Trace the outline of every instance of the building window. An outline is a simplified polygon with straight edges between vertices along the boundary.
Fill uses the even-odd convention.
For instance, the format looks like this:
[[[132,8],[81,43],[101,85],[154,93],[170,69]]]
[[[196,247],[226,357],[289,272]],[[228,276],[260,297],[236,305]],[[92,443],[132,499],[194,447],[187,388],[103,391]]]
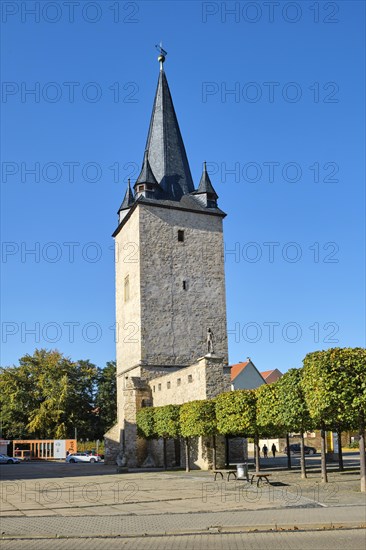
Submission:
[[[161,391],[161,383],[159,383],[158,386],[158,391]]]
[[[187,290],[187,281],[183,280],[182,284],[183,290]]]
[[[170,389],[171,387],[171,383],[169,380],[167,383],[167,389]]]
[[[177,381],[177,386],[180,386],[181,382],[181,378],[178,378]]]
[[[180,242],[184,242],[184,230],[178,230],[178,241]]]
[[[155,384],[153,387],[153,392],[155,392]]]
[[[124,280],[124,301],[126,302],[129,300],[130,296],[129,279],[129,275],[127,275]]]
[[[190,375],[188,375],[188,381],[189,383],[193,382],[193,377],[190,373]]]
[[[139,185],[138,187],[138,191],[141,192],[143,192],[145,188],[145,186],[143,185]]]

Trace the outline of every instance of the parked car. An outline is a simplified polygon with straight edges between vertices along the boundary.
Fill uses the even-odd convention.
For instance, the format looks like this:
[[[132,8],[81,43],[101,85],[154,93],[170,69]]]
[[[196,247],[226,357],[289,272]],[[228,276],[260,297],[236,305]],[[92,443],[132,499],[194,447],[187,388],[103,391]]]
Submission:
[[[301,450],[300,443],[296,443],[298,444],[292,444],[289,446],[290,450],[290,454],[300,454]],[[304,453],[310,455],[312,455],[316,453],[317,452],[316,448],[309,446],[304,445]],[[287,446],[284,450],[285,453],[287,453]]]
[[[20,463],[20,461],[19,459],[15,457],[11,457],[7,455],[1,454],[0,455],[0,463],[3,464],[7,463],[8,464],[16,464]]]
[[[92,449],[93,450],[90,450],[84,451],[88,454],[92,456],[98,456],[102,459],[104,459],[104,455],[101,454],[96,452],[96,451]]]
[[[100,456],[94,455],[90,455],[89,453],[85,452],[76,452],[78,453],[69,454],[66,458],[66,462],[71,463],[83,462],[87,462],[91,463],[100,462],[101,460]]]

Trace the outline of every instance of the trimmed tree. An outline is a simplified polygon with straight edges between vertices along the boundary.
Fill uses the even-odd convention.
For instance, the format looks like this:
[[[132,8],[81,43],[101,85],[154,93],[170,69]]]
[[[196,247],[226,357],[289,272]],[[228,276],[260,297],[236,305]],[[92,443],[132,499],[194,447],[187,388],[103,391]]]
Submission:
[[[361,490],[366,491],[366,476],[365,445],[364,434],[365,430],[366,376],[365,370],[366,358],[366,350],[362,348],[333,348],[331,349],[307,354],[304,361],[302,384],[308,409],[311,417],[320,428],[322,437],[322,481],[327,482],[325,443],[325,429],[331,429],[340,430],[340,426],[348,426],[358,420],[360,435]]]
[[[335,425],[338,430],[338,443],[341,447],[340,427],[358,426],[359,434],[360,467],[361,487],[361,492],[366,492],[366,466],[365,443],[365,432],[366,390],[366,348],[334,348],[327,351],[325,356],[328,370],[336,375],[339,382],[338,387],[338,407],[335,415],[336,423]]]
[[[258,443],[259,439],[256,421],[256,394],[254,390],[234,390],[236,391],[226,392],[221,394],[215,398],[216,404],[216,408],[217,428],[219,433],[227,435],[247,437],[249,435],[254,436],[254,440],[256,461],[256,470],[260,471],[260,462],[258,450]]]
[[[262,436],[272,437],[281,435],[284,431],[284,429],[280,422],[279,414],[280,408],[276,383],[266,384],[260,386],[255,390],[256,396],[256,422],[259,434]]]
[[[216,469],[216,444],[217,424],[215,410],[215,399],[209,400],[201,400],[189,402],[180,406],[180,415],[181,435],[185,438],[186,448],[186,471],[189,471],[189,437],[212,436],[213,458],[213,469]]]
[[[155,426],[155,408],[151,407],[145,407],[138,411],[136,416],[137,432],[139,436],[149,440],[157,437]]]
[[[304,448],[304,432],[312,427],[312,423],[310,417],[301,383],[302,370],[293,368],[286,372],[276,383],[276,388],[279,408],[278,411],[278,417],[280,424],[284,426],[286,433],[291,432],[300,432],[300,453],[301,477],[306,479],[306,466]],[[289,439],[287,436],[287,448],[288,460],[290,456]]]
[[[163,438],[164,469],[167,469],[166,439],[170,438],[175,439],[180,436],[180,413],[179,415],[180,405],[168,405],[154,408],[155,411],[154,416],[156,436]]]

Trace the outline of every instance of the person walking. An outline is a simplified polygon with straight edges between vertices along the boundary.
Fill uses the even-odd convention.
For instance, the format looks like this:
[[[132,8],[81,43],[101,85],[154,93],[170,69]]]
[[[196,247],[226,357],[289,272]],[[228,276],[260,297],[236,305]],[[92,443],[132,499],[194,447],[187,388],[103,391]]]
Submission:
[[[264,444],[263,448],[262,449],[263,454],[264,458],[267,458],[268,456],[268,447]]]
[[[271,448],[274,459],[277,451],[276,445],[273,443]]]

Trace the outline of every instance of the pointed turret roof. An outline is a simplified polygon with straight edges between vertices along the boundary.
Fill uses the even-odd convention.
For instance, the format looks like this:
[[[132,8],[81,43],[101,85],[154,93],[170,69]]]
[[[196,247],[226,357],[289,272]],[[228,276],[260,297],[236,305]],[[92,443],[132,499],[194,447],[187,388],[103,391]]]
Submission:
[[[160,71],[146,145],[150,165],[157,180],[165,192],[168,199],[179,200],[182,195],[190,193],[194,191],[194,186],[186,153],[168,84],[166,76],[163,68],[163,61],[160,60]]]
[[[148,183],[154,185],[158,185],[158,183],[151,168],[148,157],[148,152],[146,149],[144,156],[144,158],[142,168],[140,173],[137,179],[134,187],[139,184],[146,183]]]
[[[206,162],[204,162],[204,166],[203,171],[199,185],[198,189],[193,193],[196,194],[201,194],[205,193],[213,195],[217,200],[218,196],[215,190],[212,185],[209,175],[208,175]]]
[[[118,211],[119,212],[124,209],[126,209],[130,207],[134,202],[134,197],[133,193],[131,189],[130,183],[130,179],[128,179],[128,184],[126,192],[124,198],[120,207]]]

